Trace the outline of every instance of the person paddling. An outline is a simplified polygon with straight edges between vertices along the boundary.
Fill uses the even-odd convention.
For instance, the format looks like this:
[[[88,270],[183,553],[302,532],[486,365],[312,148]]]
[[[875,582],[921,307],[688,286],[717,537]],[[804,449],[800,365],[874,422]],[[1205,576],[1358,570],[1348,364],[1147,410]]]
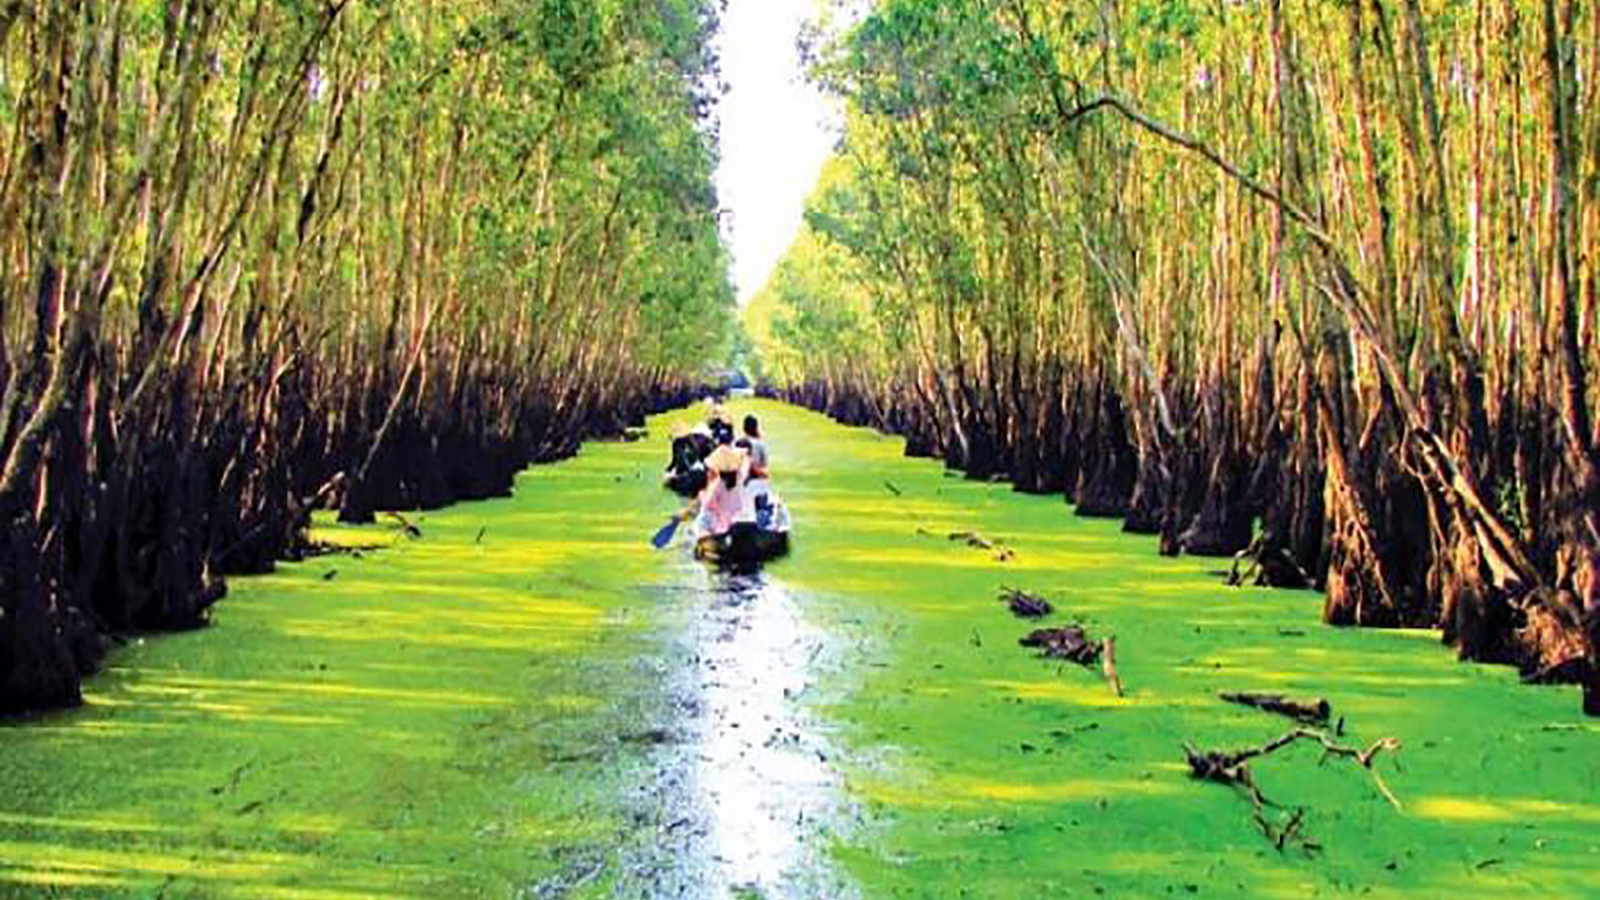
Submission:
[[[703,492],[680,514],[682,520],[687,521],[699,511],[706,516],[706,530],[710,535],[726,534],[739,519],[745,508],[745,485],[748,478],[750,457],[745,451],[733,446],[731,428],[718,434],[718,446],[706,460],[707,482]]]

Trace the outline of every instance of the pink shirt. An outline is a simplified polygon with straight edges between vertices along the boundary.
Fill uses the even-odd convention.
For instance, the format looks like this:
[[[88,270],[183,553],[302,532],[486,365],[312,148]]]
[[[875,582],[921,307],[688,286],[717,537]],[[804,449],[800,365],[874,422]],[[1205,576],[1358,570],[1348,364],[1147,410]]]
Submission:
[[[736,478],[736,486],[732,488],[727,487],[720,473],[713,471],[709,473],[708,493],[704,502],[704,508],[711,533],[716,534],[726,533],[736,521],[744,506],[744,484],[747,467],[742,465]]]

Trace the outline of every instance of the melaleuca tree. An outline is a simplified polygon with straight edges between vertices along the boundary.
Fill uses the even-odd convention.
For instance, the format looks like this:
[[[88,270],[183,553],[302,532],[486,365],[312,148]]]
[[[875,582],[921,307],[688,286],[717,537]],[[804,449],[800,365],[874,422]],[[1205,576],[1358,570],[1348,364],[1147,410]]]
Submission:
[[[222,572],[262,569],[293,548],[309,507],[328,504],[359,520],[378,506],[430,505],[504,490],[517,466],[571,452],[587,432],[614,429],[697,376],[729,343],[734,318],[710,175],[717,156],[709,103],[719,83],[710,42],[717,7],[709,0],[393,2],[389,0],[77,0],[9,3],[0,10],[0,203],[9,211],[0,227],[0,512],[8,524],[0,593],[0,707],[69,701],[104,629],[195,624],[222,592]]]
[[[846,102],[848,189],[815,197],[811,236],[849,256],[845,271],[876,304],[867,329],[894,372],[873,383],[840,380],[826,356],[794,352],[780,373],[804,400],[908,432],[913,451],[934,453],[974,475],[1008,474],[1024,489],[1064,489],[1081,511],[1125,515],[1128,528],[1161,533],[1164,552],[1245,553],[1260,579],[1328,588],[1327,619],[1337,623],[1438,625],[1468,655],[1545,670],[1593,650],[1576,609],[1600,601],[1592,370],[1595,278],[1576,248],[1593,242],[1596,157],[1585,142],[1600,114],[1581,73],[1596,56],[1578,37],[1600,28],[1593,10],[1544,0],[1500,4],[1370,0],[1332,5],[1273,0],[1215,5],[1153,0],[1110,6],[1061,0],[886,0],[814,44],[817,81]],[[797,327],[773,337],[808,340]]]

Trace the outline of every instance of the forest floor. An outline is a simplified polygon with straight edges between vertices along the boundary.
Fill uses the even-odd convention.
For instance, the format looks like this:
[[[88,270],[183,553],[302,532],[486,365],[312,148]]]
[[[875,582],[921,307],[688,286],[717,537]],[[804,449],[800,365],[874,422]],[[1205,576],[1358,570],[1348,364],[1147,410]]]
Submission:
[[[86,707],[0,727],[0,897],[345,899],[364,898],[1309,897],[1600,898],[1600,724],[1578,718],[1574,689],[1522,687],[1512,670],[1460,665],[1431,632],[1340,630],[1318,625],[1318,594],[1224,587],[1216,560],[1159,558],[1154,539],[1121,535],[1117,522],[1076,519],[1058,497],[1031,497],[946,475],[935,461],[903,459],[901,442],[773,403],[743,402],[767,423],[777,483],[795,518],[794,553],[753,577],[710,573],[679,546],[653,553],[645,542],[677,502],[656,483],[673,415],[651,420],[645,441],[588,445],[576,459],[524,473],[513,496],[351,529],[320,526],[319,538],[366,549],[282,565],[275,575],[234,580],[209,629],[132,640],[88,686]],[[1352,748],[1393,736],[1402,746],[1372,759],[1397,808],[1368,771],[1303,742],[1248,764],[1282,846],[1264,836],[1243,789],[1191,779],[1182,746],[1228,751],[1261,745],[1296,727],[1291,720],[1218,700],[1221,690],[1326,697]],[[1115,635],[1121,698],[1095,668],[1042,659],[1016,642],[1038,624],[1014,618],[997,597],[1004,586],[1044,596],[1057,608],[1041,625],[1082,624],[1093,637]]]

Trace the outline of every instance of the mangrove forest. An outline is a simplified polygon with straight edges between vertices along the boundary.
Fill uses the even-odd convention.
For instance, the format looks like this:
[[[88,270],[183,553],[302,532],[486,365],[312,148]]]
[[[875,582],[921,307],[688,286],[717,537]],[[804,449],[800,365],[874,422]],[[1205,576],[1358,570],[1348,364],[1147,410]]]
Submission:
[[[698,1],[600,5],[574,0],[522,3],[40,0],[0,8],[4,281],[0,357],[0,513],[6,523],[0,575],[0,708],[70,704],[110,634],[201,625],[230,573],[261,572],[299,550],[310,509],[335,508],[344,521],[371,521],[375,509],[424,508],[506,492],[519,468],[572,454],[580,442],[681,400],[702,355],[731,340],[734,314],[718,234],[709,113],[713,8]]]
[[[1585,680],[1585,710],[1600,715],[1596,646],[1600,609],[1600,434],[1593,416],[1600,226],[1600,100],[1595,77],[1600,18],[1580,3],[1332,3],[1106,3],[908,2],[881,2],[870,17],[816,51],[816,76],[848,105],[843,148],[814,195],[802,234],[752,309],[771,379],[786,397],[844,420],[905,435],[908,455],[932,456],[976,479],[1006,478],[1021,492],[1063,493],[1078,515],[1120,517],[1127,532],[1160,535],[1160,553],[1236,557],[1232,581],[1325,590],[1322,620],[1333,625],[1437,628],[1464,659],[1517,664],[1533,679]]]
[[[1600,7],[1570,0],[0,0],[0,900],[854,900],[1054,897],[1597,900],[1600,890]]]

